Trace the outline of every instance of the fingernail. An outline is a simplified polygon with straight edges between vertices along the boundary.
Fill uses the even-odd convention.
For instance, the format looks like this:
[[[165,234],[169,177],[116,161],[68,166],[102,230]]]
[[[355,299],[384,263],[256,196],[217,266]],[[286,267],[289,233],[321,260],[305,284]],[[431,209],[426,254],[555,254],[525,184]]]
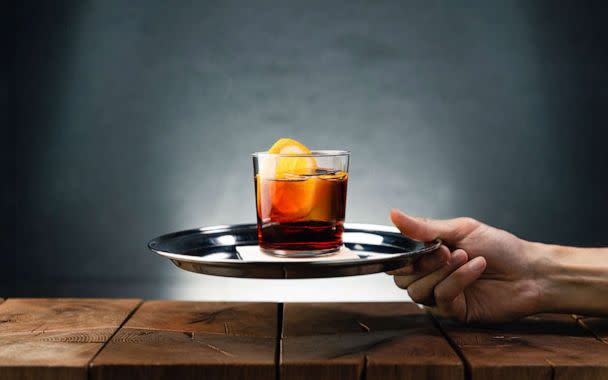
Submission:
[[[471,263],[471,269],[475,271],[479,271],[483,269],[485,265],[485,264],[484,260],[480,258],[475,258]]]

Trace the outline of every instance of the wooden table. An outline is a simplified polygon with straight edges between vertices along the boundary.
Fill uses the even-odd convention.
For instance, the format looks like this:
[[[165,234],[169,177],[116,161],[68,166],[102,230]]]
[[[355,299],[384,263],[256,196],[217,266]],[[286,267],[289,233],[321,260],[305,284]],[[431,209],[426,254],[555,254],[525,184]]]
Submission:
[[[466,326],[432,318],[412,303],[214,303],[171,301],[145,301],[130,299],[9,299],[0,304],[0,379],[344,379],[608,379],[608,319],[590,318],[568,315],[540,315],[509,324]]]

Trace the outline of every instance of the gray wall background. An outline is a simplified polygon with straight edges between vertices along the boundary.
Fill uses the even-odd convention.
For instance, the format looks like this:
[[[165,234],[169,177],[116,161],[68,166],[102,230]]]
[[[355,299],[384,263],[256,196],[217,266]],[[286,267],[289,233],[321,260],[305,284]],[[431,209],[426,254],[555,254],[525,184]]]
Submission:
[[[250,152],[267,149],[277,137],[293,137],[314,148],[350,149],[352,153],[346,221],[387,224],[390,207],[433,217],[472,216],[531,240],[580,245],[608,245],[606,154],[608,88],[606,15],[601,3],[578,2],[576,7],[529,1],[470,2],[406,1],[357,2],[109,1],[94,0],[41,3],[23,1],[17,8],[15,71],[16,124],[14,188],[7,187],[3,210],[16,216],[7,226],[10,257],[0,294],[24,296],[122,296],[238,300],[369,300],[406,299],[385,274],[343,279],[288,281],[258,281],[207,277],[183,272],[145,250],[145,242],[161,233],[199,226],[255,221]]]

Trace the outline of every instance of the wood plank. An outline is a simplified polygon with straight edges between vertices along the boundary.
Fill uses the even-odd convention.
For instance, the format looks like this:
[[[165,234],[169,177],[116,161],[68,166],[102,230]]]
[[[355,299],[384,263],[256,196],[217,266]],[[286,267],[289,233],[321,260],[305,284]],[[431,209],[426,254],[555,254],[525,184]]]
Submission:
[[[602,343],[578,325],[570,315],[539,315],[506,324],[466,326],[445,320],[439,320],[440,326],[462,353],[466,361],[472,379],[574,379],[578,380],[608,378],[608,345]]]
[[[271,379],[275,377],[275,349],[277,345],[277,305],[269,303],[210,303],[175,301],[152,301],[144,303],[98,355],[91,365],[90,374],[92,379],[158,379],[165,378],[188,379],[194,378],[227,379],[241,378],[252,379]]]
[[[463,364],[428,316],[413,303],[292,303],[284,305],[280,372],[282,380],[301,379],[408,379],[426,378],[443,379],[462,379],[464,375]]]
[[[9,299],[0,305],[0,379],[26,378],[33,379],[87,379],[88,364],[105,343],[139,304],[140,300],[126,299]]]

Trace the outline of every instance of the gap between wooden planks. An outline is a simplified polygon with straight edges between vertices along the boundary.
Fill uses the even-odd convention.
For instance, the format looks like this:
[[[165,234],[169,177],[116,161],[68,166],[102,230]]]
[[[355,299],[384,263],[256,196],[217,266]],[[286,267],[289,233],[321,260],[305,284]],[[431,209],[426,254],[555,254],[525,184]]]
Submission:
[[[466,364],[467,378],[500,380],[505,379],[570,379],[583,380],[608,379],[608,345],[603,342],[589,330],[580,325],[573,315],[541,314],[505,324],[483,325],[471,325],[465,326],[441,319],[435,320],[452,345],[460,354]],[[608,319],[595,319],[605,324]]]
[[[239,303],[167,301],[148,301],[141,306],[90,364],[90,379],[157,379],[166,378],[193,379],[198,378],[221,379],[272,379],[275,375],[275,350],[277,342],[277,305],[270,303]]]
[[[510,324],[490,326],[464,326],[438,320],[439,331],[428,316],[414,305],[407,303],[337,303],[303,304],[213,303],[171,301],[151,301],[140,304],[139,300],[59,299],[16,299],[0,304],[0,378],[16,378],[28,376],[44,379],[164,378],[169,377],[193,378],[203,376],[214,378],[278,378],[285,379],[314,378],[399,379],[418,378],[461,379],[466,376],[475,379],[525,378],[596,379],[605,376],[605,349],[608,345],[599,340],[606,335],[606,319],[572,318],[568,316],[537,316]],[[595,338],[576,323],[597,329]],[[465,360],[466,368],[458,356]]]
[[[201,358],[172,357],[151,366],[150,359],[167,353],[166,347],[157,351],[160,336],[182,332],[190,328],[180,323],[167,325],[155,316],[168,310],[175,310],[176,303],[159,301],[155,307],[140,310],[116,337],[117,352],[112,352],[113,341],[92,365],[106,366],[108,378],[127,373],[131,377],[155,377],[170,373],[184,376],[201,374],[231,377],[272,378],[271,369],[273,365],[279,364],[275,377],[283,379],[314,378],[362,378],[366,379],[415,378],[464,378],[464,369],[459,354],[468,365],[469,374],[473,379],[494,378],[558,378],[595,379],[604,376],[603,351],[596,346],[590,356],[587,348],[598,343],[589,333],[581,329],[569,316],[537,316],[509,324],[480,327],[456,325],[441,320],[440,325],[458,353],[454,352],[425,314],[414,305],[405,303],[313,304],[286,304],[276,321],[266,325],[266,333],[260,333],[261,326],[250,328],[253,321],[271,320],[272,308],[251,319],[252,312],[242,305],[241,311],[232,315],[227,311],[235,309],[223,308],[215,311],[207,310],[198,321],[210,321],[200,333],[192,332],[191,338],[196,336],[209,343],[208,333],[228,335],[224,322],[234,320],[243,321],[243,326],[236,328],[233,336],[262,335],[250,342],[222,338],[215,345],[203,347]],[[136,362],[132,356],[121,364],[115,360],[121,355],[132,355],[131,346],[120,341],[120,336],[129,329],[155,330],[151,337],[146,339]],[[259,338],[271,336],[273,323],[281,328],[275,335],[274,360],[270,359],[274,350],[270,341],[260,345]],[[177,321],[189,320],[193,305],[180,304],[186,308],[175,315]],[[221,355],[212,362],[220,361],[225,368],[221,370],[208,361],[210,348]],[[235,350],[241,350],[237,361],[229,359]],[[92,371],[93,378],[103,378],[103,370],[98,373]],[[187,351],[192,353],[191,342],[186,338]],[[474,341],[462,344],[462,338]],[[261,355],[252,357],[252,350]],[[250,359],[249,365],[241,366]]]
[[[444,369],[457,375],[449,378],[461,378],[462,364],[424,314],[416,306],[409,304],[286,304],[284,314],[282,304],[211,303],[168,301],[151,301],[141,304],[133,299],[124,305],[124,300],[48,300],[22,299],[9,301],[9,307],[0,307],[5,333],[1,338],[4,349],[13,353],[12,363],[7,352],[0,349],[0,365],[8,377],[91,379],[122,378],[162,378],[168,376],[186,378],[289,378],[293,368],[298,362],[283,361],[283,353],[291,358],[300,356],[305,363],[312,352],[331,354],[329,368],[337,374],[356,374],[356,379],[366,375],[368,379],[377,378],[404,377],[407,373],[440,375]],[[447,367],[441,358],[423,351],[436,349],[437,344],[448,357]],[[320,355],[297,373],[307,375],[309,369],[319,368]],[[112,311],[108,302],[127,307]],[[304,326],[316,326],[322,329],[305,330]],[[289,327],[283,329],[283,318]],[[425,341],[427,333],[432,341]],[[383,351],[395,354],[386,356]],[[422,361],[426,355],[428,363]]]
[[[463,364],[428,316],[413,303],[321,303],[307,304],[289,303],[284,306],[281,346],[280,375],[281,380],[312,379],[422,379],[462,379],[464,375]]]
[[[9,299],[0,304],[0,379],[87,379],[88,365],[92,359],[141,301],[132,299]]]
[[[426,377],[441,379],[463,379],[463,367],[461,361],[425,313],[413,304],[403,303],[298,304],[216,303],[161,301],[150,301],[143,304],[106,345],[90,365],[90,379],[140,378],[157,379],[169,376],[179,378],[209,378],[220,379],[241,378],[258,379],[339,378],[396,379]]]

